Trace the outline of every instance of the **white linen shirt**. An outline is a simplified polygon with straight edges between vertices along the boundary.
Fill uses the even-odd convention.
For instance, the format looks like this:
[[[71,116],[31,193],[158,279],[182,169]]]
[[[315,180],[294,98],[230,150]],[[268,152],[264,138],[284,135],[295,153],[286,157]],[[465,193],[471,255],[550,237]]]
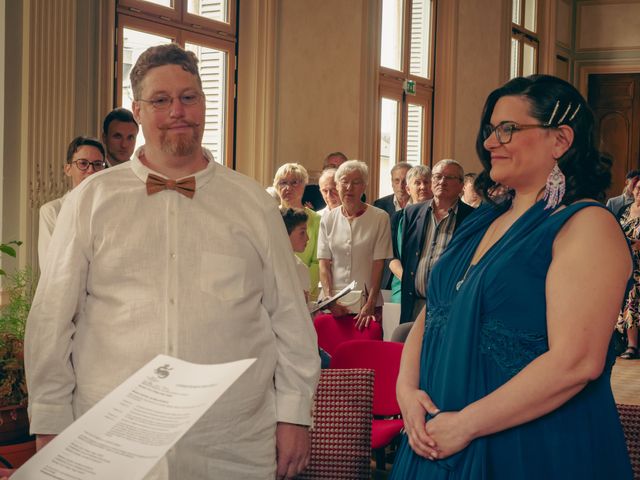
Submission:
[[[360,216],[349,221],[342,212],[342,207],[335,208],[322,217],[318,242],[318,259],[331,259],[333,288],[338,291],[354,280],[357,282],[356,289],[364,290],[365,285],[370,288],[373,260],[390,259],[393,255],[391,240],[389,215],[385,211],[368,204],[366,211]],[[329,291],[323,293],[329,296]]]
[[[55,199],[42,205],[39,211],[38,249],[38,260],[41,271],[43,269],[47,253],[58,215],[60,211],[67,194],[63,196]]]
[[[32,433],[57,434],[159,352],[192,362],[214,364],[257,356],[257,360],[168,454],[171,478],[209,479],[214,471],[222,478],[263,478],[275,474],[275,421],[310,425],[311,402],[319,374],[317,340],[299,284],[291,247],[279,210],[261,186],[246,177],[215,163],[209,151],[203,150],[209,166],[195,174],[197,190],[192,200],[170,189],[148,196],[144,185],[150,171],[139,159],[140,148],[131,161],[90,176],[69,194],[58,217],[58,221],[27,324],[25,351]],[[267,466],[268,475],[253,468],[257,462]]]

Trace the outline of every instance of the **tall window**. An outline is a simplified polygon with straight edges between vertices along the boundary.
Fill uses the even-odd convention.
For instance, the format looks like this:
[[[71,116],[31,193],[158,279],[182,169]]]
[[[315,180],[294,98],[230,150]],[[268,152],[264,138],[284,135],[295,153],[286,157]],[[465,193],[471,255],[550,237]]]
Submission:
[[[539,36],[538,21],[538,4],[537,0],[512,0],[512,23],[511,46],[510,71],[510,77],[525,76],[537,73],[538,69]]]
[[[117,17],[117,50],[116,105],[131,109],[133,98],[129,77],[130,71],[142,52],[150,46],[173,42],[195,53],[199,60],[199,70],[206,99],[206,122],[202,144],[212,152],[217,162],[231,166],[232,161],[235,79],[235,0],[118,0]],[[141,131],[137,140],[137,147],[145,142]]]
[[[389,174],[393,165],[403,160],[415,165],[427,163],[431,145],[431,120],[433,100],[433,47],[435,10],[435,0],[382,0],[382,8],[379,97],[379,184],[378,189],[379,197],[392,193]]]

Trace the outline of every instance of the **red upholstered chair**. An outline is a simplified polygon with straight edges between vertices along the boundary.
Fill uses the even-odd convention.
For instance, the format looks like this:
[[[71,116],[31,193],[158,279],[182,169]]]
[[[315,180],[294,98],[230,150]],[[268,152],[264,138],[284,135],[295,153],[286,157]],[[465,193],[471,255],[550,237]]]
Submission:
[[[369,327],[359,330],[355,327],[352,315],[340,317],[335,317],[330,314],[318,314],[314,319],[314,324],[318,338],[318,345],[330,355],[333,355],[339,345],[345,341],[354,340],[382,340],[382,327],[380,322],[372,322]]]
[[[386,461],[385,454],[385,447],[395,439],[403,428],[403,422],[400,416],[400,410],[396,397],[396,383],[398,375],[403,343],[360,340],[342,342],[337,348],[331,360],[330,369],[355,368],[369,368],[375,370],[375,377],[373,411],[374,418],[372,425],[371,448],[375,451],[377,468],[384,469]]]
[[[627,445],[629,455],[634,473],[634,478],[640,479],[640,405],[635,405],[617,404],[617,407],[624,433]]]
[[[344,370],[322,370],[315,396],[313,416],[313,425],[310,430],[311,446],[311,457],[309,466],[296,478],[300,480],[338,480],[371,479],[370,459],[371,451],[370,445],[374,380],[374,370],[358,369],[346,369]]]

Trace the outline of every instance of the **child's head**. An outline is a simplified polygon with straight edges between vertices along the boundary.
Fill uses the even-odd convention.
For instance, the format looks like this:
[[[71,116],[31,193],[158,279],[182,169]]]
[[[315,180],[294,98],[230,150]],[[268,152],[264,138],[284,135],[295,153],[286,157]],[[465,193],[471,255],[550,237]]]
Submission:
[[[294,252],[301,252],[305,250],[309,238],[307,232],[307,221],[308,217],[306,212],[302,209],[286,208],[281,210],[281,212],[289,237]]]

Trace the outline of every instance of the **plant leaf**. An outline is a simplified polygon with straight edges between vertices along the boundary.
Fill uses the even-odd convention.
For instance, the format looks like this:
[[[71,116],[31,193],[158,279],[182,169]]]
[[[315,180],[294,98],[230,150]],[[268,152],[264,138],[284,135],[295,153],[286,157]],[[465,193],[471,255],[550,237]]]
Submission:
[[[0,244],[0,251],[1,251],[6,254],[13,257],[16,257],[16,250],[12,247],[7,244]]]

